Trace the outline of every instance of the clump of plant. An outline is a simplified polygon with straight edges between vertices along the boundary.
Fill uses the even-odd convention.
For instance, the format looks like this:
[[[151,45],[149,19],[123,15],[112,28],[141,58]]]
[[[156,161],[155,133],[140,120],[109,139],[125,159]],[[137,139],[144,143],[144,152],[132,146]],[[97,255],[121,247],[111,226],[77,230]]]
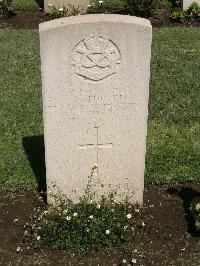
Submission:
[[[104,247],[115,247],[121,250],[127,256],[131,256],[133,249],[132,244],[133,232],[135,232],[136,228],[144,226],[144,222],[140,221],[140,214],[139,209],[127,203],[125,204],[116,203],[112,198],[106,199],[104,198],[98,203],[88,199],[84,198],[78,203],[73,203],[70,201],[63,201],[58,207],[49,209],[49,210],[42,213],[37,220],[33,234],[35,239],[34,244],[41,246],[48,245],[55,249],[67,249],[77,253],[85,253],[89,250],[93,249],[97,251]]]
[[[190,208],[190,210],[193,216],[195,223],[195,225],[198,231],[199,230],[200,232],[200,197],[196,197],[192,202]]]
[[[200,5],[199,5],[195,2],[191,5],[190,5],[188,9],[184,11],[182,10],[174,10],[170,16],[170,19],[177,22],[187,22],[198,20],[196,21],[200,20]]]
[[[189,7],[186,11],[187,19],[190,20],[199,20],[200,18],[200,5],[199,5],[195,2],[190,6]]]
[[[154,9],[158,7],[159,1],[157,0],[139,0],[141,1],[135,0],[91,0],[91,2],[89,6],[89,13],[121,13],[138,16],[143,17],[150,17]]]
[[[123,13],[124,9],[125,11],[126,5],[125,0],[91,0],[89,5],[88,8],[88,13]]]
[[[157,0],[126,0],[127,6],[127,12],[128,14],[143,17],[150,17],[155,9],[158,7],[159,1]]]
[[[181,5],[182,1],[180,0],[169,0],[170,3],[171,1],[172,6],[175,7],[181,7]]]
[[[74,6],[69,5],[70,9],[67,8],[63,6],[64,7],[59,6],[58,8],[51,4],[47,5],[49,6],[51,10],[51,14],[50,12],[49,16],[51,19],[55,19],[64,17],[75,16],[79,14],[80,12],[79,13],[79,8],[75,8]]]
[[[7,17],[11,17],[11,16],[15,15],[15,13],[12,6],[12,0],[1,0],[0,3],[0,12],[3,16]]]

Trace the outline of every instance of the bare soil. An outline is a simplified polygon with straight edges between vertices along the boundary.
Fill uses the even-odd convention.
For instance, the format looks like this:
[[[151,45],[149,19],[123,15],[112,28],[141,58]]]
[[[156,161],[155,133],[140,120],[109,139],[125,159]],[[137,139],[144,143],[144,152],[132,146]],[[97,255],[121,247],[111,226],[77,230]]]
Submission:
[[[191,184],[184,185],[178,185],[174,187],[147,187],[144,194],[144,205],[140,210],[139,217],[145,222],[145,226],[138,230],[135,234],[133,240],[134,246],[136,250],[134,257],[137,261],[136,265],[151,266],[163,265],[200,266],[200,237],[194,226],[194,222],[190,214],[189,207],[192,199],[199,194],[200,188],[200,184],[193,185]],[[62,265],[68,266],[84,265],[117,266],[122,264],[123,255],[118,250],[112,249],[108,249],[98,252],[92,251],[83,257],[79,257],[67,251],[53,250],[48,247],[38,249],[29,248],[27,243],[24,239],[24,233],[27,227],[36,213],[39,206],[42,210],[45,206],[44,200],[38,192],[34,191],[29,191],[25,192],[17,193],[0,192],[0,199],[0,265],[18,266],[24,265],[28,266],[39,265]],[[21,248],[20,252],[16,251],[17,247]]]
[[[29,28],[38,28],[39,24],[46,21],[50,20],[50,19],[47,14],[41,11],[28,12],[22,11],[18,11],[15,16],[9,18],[1,17],[0,15],[0,28],[13,28],[17,29],[22,28],[28,29]],[[150,18],[149,19],[154,27],[159,27],[168,26],[175,27],[180,26],[178,27],[187,26],[200,26],[200,21],[198,22],[184,23],[172,22],[169,18],[171,11],[170,7],[165,9],[160,9],[154,12],[154,15]]]
[[[3,17],[0,16],[0,29],[3,28],[13,28],[17,29],[22,28],[26,29],[33,28],[38,28],[40,23],[44,22],[49,20],[49,18],[44,12],[38,11],[30,12],[22,11],[18,11],[15,15],[9,18]]]

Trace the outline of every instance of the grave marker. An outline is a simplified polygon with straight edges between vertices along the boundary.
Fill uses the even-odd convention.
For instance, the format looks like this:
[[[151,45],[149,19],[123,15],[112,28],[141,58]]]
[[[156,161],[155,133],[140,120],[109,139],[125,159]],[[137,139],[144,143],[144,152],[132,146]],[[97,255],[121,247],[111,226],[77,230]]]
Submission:
[[[43,95],[44,123],[45,146],[47,175],[47,188],[54,194],[63,194],[74,201],[78,201],[80,197],[84,195],[89,183],[96,200],[111,193],[115,194],[116,200],[123,201],[127,199],[133,203],[143,203],[143,195],[147,123],[149,78],[150,74],[151,40],[151,26],[148,20],[136,17],[117,15],[86,15],[60,19],[40,24],[41,61],[42,65]],[[49,196],[48,201],[53,203],[53,198]]]
[[[200,5],[200,0],[183,0],[182,4],[183,6],[183,10],[187,10],[190,5],[195,2]]]

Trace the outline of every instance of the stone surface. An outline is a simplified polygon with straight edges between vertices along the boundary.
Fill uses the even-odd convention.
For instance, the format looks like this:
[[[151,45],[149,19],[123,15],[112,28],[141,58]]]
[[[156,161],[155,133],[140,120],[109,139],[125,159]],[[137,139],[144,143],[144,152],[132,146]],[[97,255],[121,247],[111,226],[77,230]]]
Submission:
[[[86,15],[55,20],[40,25],[40,34],[43,92],[44,124],[46,162],[47,172],[47,188],[54,194],[63,194],[74,201],[78,201],[86,192],[94,193],[95,199],[99,199],[103,195],[115,193],[116,200],[122,201],[127,198],[130,202],[142,204],[143,200],[145,157],[147,127],[148,97],[150,70],[151,44],[151,26],[149,21],[141,18],[118,15]],[[53,198],[49,196],[48,201],[52,202]]]
[[[68,8],[69,10],[73,9],[71,7],[79,8],[80,13],[82,13],[82,14],[87,12],[88,5],[90,1],[91,0],[44,0],[44,11],[48,13],[50,13],[52,9],[48,6],[51,5],[52,5],[56,7],[56,8],[63,7]]]
[[[183,0],[182,4],[183,6],[183,10],[185,10],[194,2],[198,3],[200,6],[200,0]]]

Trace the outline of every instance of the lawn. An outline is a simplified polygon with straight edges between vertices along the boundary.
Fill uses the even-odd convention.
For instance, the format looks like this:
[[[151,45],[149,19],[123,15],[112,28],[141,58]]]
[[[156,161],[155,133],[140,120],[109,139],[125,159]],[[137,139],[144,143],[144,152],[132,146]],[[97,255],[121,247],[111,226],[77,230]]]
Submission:
[[[43,0],[13,0],[13,2],[12,2],[14,10],[19,10],[30,11],[34,11],[39,10],[40,7],[43,7]]]
[[[193,181],[200,181],[200,111],[200,79],[199,75],[200,41],[200,32],[198,28],[161,28],[153,30],[153,39],[151,73],[148,136],[145,179],[147,183],[171,183]],[[0,155],[0,183],[2,189],[10,190],[29,189],[37,186],[36,177],[28,160],[33,159],[37,172],[44,170],[39,160],[34,160],[34,156],[29,153],[27,158],[27,143],[32,145],[31,149],[34,153],[38,153],[38,148],[35,144],[41,143],[41,138],[31,144],[31,138],[37,140],[36,136],[41,136],[43,133],[42,110],[40,64],[39,53],[39,39],[37,30],[2,30],[0,32],[0,71],[1,75],[0,84]]]

